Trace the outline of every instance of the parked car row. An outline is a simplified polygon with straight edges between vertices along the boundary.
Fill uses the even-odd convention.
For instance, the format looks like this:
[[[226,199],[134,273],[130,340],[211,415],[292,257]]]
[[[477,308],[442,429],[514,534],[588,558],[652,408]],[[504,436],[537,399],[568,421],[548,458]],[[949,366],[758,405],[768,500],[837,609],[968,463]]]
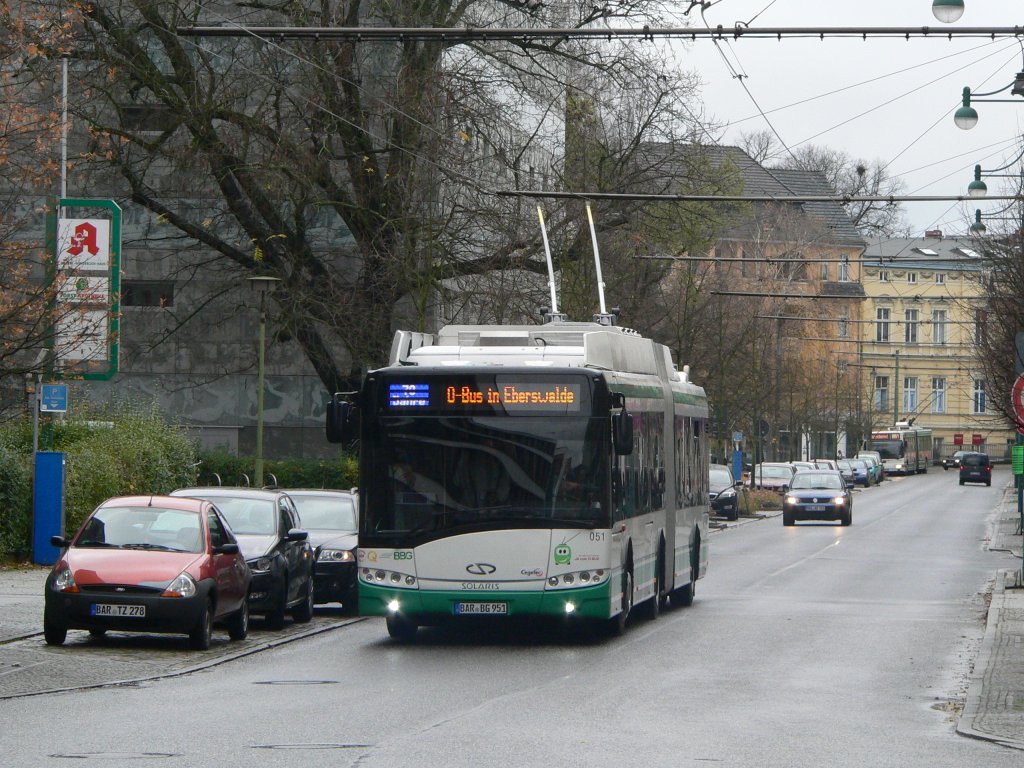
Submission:
[[[83,629],[98,637],[112,630],[187,634],[192,648],[208,649],[214,624],[224,624],[233,641],[247,637],[250,613],[264,616],[268,628],[281,629],[288,613],[296,623],[311,621],[315,603],[339,602],[350,611],[356,605],[356,497],[352,491],[294,490],[208,487],[179,489],[166,496],[137,496],[108,499],[93,511],[72,538],[53,536],[52,543],[64,550],[45,581],[44,638],[49,645],[63,644],[69,629]]]
[[[722,465],[710,465],[712,515],[735,521],[741,512],[750,513],[751,507],[749,484],[758,489],[775,490],[783,496],[783,522],[787,527],[802,519],[837,520],[844,526],[852,523],[853,489],[857,486],[869,487],[879,483],[885,478],[881,458],[876,452],[865,451],[850,459],[817,459],[787,462],[765,462],[754,465],[742,481],[734,481],[729,467]]]

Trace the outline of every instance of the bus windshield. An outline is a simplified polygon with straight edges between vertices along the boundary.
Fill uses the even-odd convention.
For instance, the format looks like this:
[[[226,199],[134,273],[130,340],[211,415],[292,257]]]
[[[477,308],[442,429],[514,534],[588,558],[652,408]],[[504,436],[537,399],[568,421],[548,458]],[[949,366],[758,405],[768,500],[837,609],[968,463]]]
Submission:
[[[578,416],[519,416],[381,418],[364,451],[364,461],[370,461],[366,506],[361,521],[361,534],[376,537],[440,536],[462,531],[501,527],[607,527],[609,523],[608,486],[609,468],[607,419]]]
[[[900,440],[871,440],[871,450],[876,451],[880,454],[883,459],[899,459],[904,458],[905,452],[905,442]]]

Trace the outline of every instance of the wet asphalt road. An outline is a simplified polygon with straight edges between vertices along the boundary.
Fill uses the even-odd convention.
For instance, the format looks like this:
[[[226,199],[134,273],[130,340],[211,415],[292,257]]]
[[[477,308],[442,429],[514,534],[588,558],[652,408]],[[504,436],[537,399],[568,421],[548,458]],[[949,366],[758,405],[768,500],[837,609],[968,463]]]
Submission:
[[[955,735],[953,723],[984,628],[986,584],[1008,556],[984,550],[988,521],[1008,472],[1001,468],[992,487],[958,486],[955,475],[940,472],[897,480],[857,493],[852,527],[808,523],[785,529],[777,516],[713,534],[711,570],[691,608],[667,611],[655,622],[635,621],[624,638],[577,642],[542,628],[425,631],[415,646],[394,644],[379,619],[367,620],[192,674],[142,684],[0,701],[0,740],[6,765],[51,767],[69,759],[87,765],[233,766],[330,764],[363,768],[521,766],[785,766],[987,766],[1018,766],[1020,753]],[[93,658],[70,646],[60,653],[86,664]]]

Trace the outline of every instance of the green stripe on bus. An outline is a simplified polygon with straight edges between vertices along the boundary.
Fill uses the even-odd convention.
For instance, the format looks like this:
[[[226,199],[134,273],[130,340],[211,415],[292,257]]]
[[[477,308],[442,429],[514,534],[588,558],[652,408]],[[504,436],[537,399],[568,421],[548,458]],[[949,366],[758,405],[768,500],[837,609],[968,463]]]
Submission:
[[[625,396],[661,400],[665,396],[661,388],[653,386],[626,384],[621,384],[614,388]],[[675,403],[706,407],[708,402],[705,396],[681,392],[673,391],[672,396]]]

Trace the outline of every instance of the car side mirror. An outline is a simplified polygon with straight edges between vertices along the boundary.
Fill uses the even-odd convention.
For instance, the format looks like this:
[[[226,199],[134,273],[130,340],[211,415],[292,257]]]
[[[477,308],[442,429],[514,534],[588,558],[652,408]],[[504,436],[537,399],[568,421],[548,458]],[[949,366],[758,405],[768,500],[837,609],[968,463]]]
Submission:
[[[62,536],[58,535],[53,535],[55,536],[51,536],[50,542],[52,546],[60,548],[67,548],[70,542]]]
[[[288,541],[307,541],[309,535],[307,531],[298,529],[290,529],[286,537]]]
[[[214,547],[213,550],[214,554],[238,554],[240,550],[237,543],[227,543]]]

